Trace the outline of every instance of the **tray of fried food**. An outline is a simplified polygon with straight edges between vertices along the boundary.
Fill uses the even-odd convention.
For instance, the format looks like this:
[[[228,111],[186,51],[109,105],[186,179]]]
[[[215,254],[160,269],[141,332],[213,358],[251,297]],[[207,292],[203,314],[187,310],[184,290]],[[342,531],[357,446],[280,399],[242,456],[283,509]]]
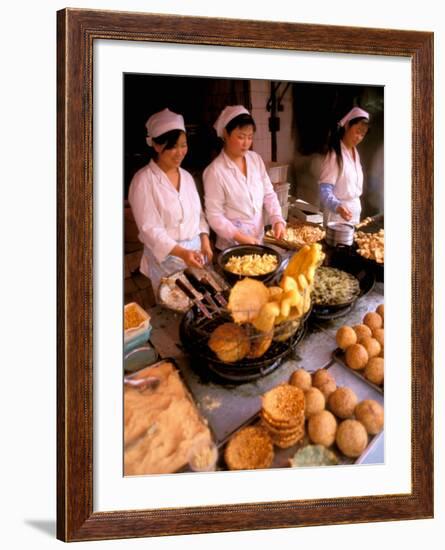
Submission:
[[[305,438],[298,448],[291,448],[292,455],[287,452],[290,467],[360,463],[364,461],[377,443],[383,432],[384,421],[383,396],[365,380],[354,377],[353,373],[337,362],[326,368],[321,368],[312,373],[300,368],[292,373],[288,383],[297,387],[304,393],[305,409]]]
[[[368,311],[363,317],[361,323],[353,326],[344,325],[339,328],[336,333],[336,341],[338,348],[333,351],[333,356],[335,360],[341,363],[351,370],[355,376],[365,379],[368,383],[372,384],[377,391],[383,392],[384,382],[384,304],[382,303],[377,306],[376,311]]]
[[[290,250],[303,248],[303,246],[312,244],[322,240],[325,236],[325,232],[319,224],[308,222],[292,221],[294,222],[288,224],[285,229],[285,234],[283,238],[278,239],[275,237],[272,229],[268,230],[265,235],[265,241]]]
[[[149,366],[126,378],[124,393],[124,476],[175,473],[187,466],[191,449],[198,444],[212,444],[212,435],[206,422],[201,416],[173,360],[166,359]]]

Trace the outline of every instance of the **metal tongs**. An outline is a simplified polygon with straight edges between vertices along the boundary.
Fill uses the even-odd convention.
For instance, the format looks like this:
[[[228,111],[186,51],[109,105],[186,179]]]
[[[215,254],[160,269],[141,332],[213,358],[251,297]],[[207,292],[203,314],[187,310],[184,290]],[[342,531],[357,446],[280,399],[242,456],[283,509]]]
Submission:
[[[187,267],[186,273],[193,276],[202,286],[206,287],[210,287],[215,292],[214,297],[217,301],[223,308],[227,307],[227,302],[222,293],[224,290],[228,290],[229,287],[225,281],[218,275],[215,272],[211,271],[207,268],[203,268]]]
[[[192,301],[192,303],[196,305],[203,315],[209,319],[211,319],[212,315],[207,308],[202,302],[204,298],[203,294],[196,290],[187,278],[183,272],[180,272],[174,280],[175,284]]]

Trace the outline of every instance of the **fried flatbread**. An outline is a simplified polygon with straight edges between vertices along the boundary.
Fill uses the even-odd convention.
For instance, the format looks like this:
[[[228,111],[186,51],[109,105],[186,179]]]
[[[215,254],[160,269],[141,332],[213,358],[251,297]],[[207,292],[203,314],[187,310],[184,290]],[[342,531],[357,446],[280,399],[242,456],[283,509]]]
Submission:
[[[280,425],[281,424],[296,425],[301,415],[301,411],[304,411],[304,394],[302,390],[289,384],[281,384],[265,393],[262,397],[262,410],[266,417],[270,419],[273,423]]]
[[[249,426],[242,429],[231,438],[226,447],[224,455],[225,461],[230,470],[261,469],[270,467],[272,463],[274,456],[272,440],[266,430],[259,426]]]

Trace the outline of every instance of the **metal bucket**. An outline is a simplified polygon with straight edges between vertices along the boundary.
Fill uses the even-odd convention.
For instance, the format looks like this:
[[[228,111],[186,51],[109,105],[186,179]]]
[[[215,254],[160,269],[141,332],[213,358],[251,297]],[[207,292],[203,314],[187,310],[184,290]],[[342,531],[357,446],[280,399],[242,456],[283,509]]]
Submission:
[[[329,222],[326,227],[326,234],[325,239],[328,245],[333,246],[341,245],[346,246],[350,246],[353,244],[354,230],[354,226],[351,224],[339,222]]]

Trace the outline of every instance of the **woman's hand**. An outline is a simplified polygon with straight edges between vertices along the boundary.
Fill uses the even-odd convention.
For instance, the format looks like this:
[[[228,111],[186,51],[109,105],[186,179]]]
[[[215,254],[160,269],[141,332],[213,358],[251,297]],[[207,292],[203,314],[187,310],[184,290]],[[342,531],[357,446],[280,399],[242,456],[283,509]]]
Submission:
[[[344,220],[349,221],[350,221],[352,217],[352,212],[346,207],[341,205],[337,207],[336,211]]]
[[[213,252],[211,247],[209,238],[207,234],[201,234],[200,239],[201,237],[201,252],[203,256],[205,263],[211,263],[213,256]]]
[[[234,240],[238,242],[239,244],[243,244],[250,245],[259,244],[258,239],[255,238],[250,235],[245,234],[241,232],[237,232],[234,236]]]
[[[186,249],[178,245],[177,244],[170,253],[180,258],[188,267],[192,267],[201,268],[203,267],[204,263],[202,255],[200,251]]]
[[[276,222],[273,226],[273,230],[274,236],[276,239],[280,239],[285,237],[285,224],[281,222]]]
[[[184,252],[181,259],[182,259],[187,266],[190,267],[202,268],[204,264],[204,261],[202,255],[199,251],[194,250],[190,250],[184,249]]]

